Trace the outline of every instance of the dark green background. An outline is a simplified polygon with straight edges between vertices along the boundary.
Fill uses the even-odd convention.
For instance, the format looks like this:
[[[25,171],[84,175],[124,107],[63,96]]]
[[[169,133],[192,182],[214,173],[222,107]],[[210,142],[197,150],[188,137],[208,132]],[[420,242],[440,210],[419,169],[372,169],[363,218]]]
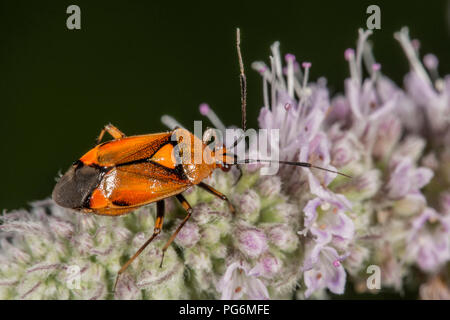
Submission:
[[[445,1],[258,1],[241,3],[241,1],[175,2],[154,3],[149,1],[112,2],[90,1],[0,1],[0,88],[1,172],[0,209],[12,209],[26,206],[29,201],[41,199],[50,195],[58,170],[64,170],[92,146],[95,138],[104,124],[112,122],[129,135],[162,131],[166,129],[159,121],[163,114],[171,114],[190,129],[194,119],[200,119],[198,104],[208,101],[226,124],[240,124],[238,67],[235,50],[235,26],[242,29],[243,50],[249,85],[249,123],[255,127],[257,114],[262,102],[261,79],[249,66],[253,60],[268,59],[270,43],[280,39],[283,53],[292,52],[302,61],[307,60],[313,63],[311,74],[312,80],[325,74],[333,91],[342,90],[343,79],[349,74],[342,54],[346,48],[354,45],[359,27],[364,27],[367,16],[365,12],[368,4],[379,4],[382,11],[382,30],[374,32],[375,53],[387,74],[399,82],[409,66],[392,34],[403,25],[409,25],[412,36],[421,39],[423,52],[435,52],[441,59],[441,73],[450,72],[450,46]],[[66,7],[71,4],[80,5],[82,14],[82,30],[72,32],[66,28]]]

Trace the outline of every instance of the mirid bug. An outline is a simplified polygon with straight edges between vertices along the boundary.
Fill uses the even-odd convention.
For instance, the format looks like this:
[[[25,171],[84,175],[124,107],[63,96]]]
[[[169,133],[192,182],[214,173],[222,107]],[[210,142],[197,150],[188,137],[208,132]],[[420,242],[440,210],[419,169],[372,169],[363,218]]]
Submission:
[[[164,215],[164,199],[175,196],[187,213],[184,219],[162,249],[161,267],[165,252],[192,214],[192,209],[182,193],[193,186],[197,186],[227,202],[230,210],[234,213],[234,207],[226,196],[203,182],[216,169],[229,170],[231,165],[256,162],[272,162],[268,160],[246,159],[239,161],[224,147],[218,152],[211,150],[206,143],[185,129],[177,128],[168,132],[127,137],[117,128],[110,124],[102,129],[97,139],[96,146],[77,160],[59,180],[53,190],[52,197],[57,204],[63,207],[87,213],[112,216],[127,214],[142,206],[156,202],[157,212],[153,234],[127,262],[122,266],[117,275],[114,290],[121,275],[162,230]],[[239,29],[237,29],[237,47],[240,69],[242,127],[245,132],[246,90],[246,81],[240,48],[240,40]],[[201,146],[201,153],[210,154],[213,161],[194,161],[194,146]],[[331,171],[308,163],[279,161],[278,163]],[[107,131],[114,139],[101,144],[102,138]],[[241,138],[234,142],[233,147],[240,142]]]

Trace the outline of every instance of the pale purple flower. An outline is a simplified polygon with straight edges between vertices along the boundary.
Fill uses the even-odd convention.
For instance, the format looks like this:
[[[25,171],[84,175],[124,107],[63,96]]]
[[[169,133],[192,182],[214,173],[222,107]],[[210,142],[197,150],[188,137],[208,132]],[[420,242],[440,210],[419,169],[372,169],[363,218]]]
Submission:
[[[254,300],[258,300],[269,299],[269,293],[263,281],[259,279],[259,273],[256,268],[251,269],[243,263],[239,262],[232,262],[227,268],[224,274],[219,281],[217,285],[217,291],[221,293],[221,300],[236,300],[244,298]]]
[[[343,255],[339,255],[336,249],[345,250],[354,236],[354,222],[345,214],[345,206],[338,202],[328,202],[319,198],[315,198],[307,203],[304,209],[305,216],[304,223],[304,230],[298,233],[305,235],[311,234],[312,237],[307,240],[304,265],[304,281],[307,287],[305,294],[307,298],[314,292],[323,288],[327,288],[334,293],[339,294],[343,293],[345,286],[346,278],[346,274],[340,262],[350,254],[349,250]]]
[[[307,203],[303,210],[305,214],[304,225],[305,229],[299,233],[306,234],[309,230],[314,235],[320,238],[319,242],[328,243],[332,241],[333,237],[336,237],[347,240],[351,240],[354,235],[354,222],[349,218],[345,212],[345,206],[338,202],[329,202],[319,198],[315,198]]]

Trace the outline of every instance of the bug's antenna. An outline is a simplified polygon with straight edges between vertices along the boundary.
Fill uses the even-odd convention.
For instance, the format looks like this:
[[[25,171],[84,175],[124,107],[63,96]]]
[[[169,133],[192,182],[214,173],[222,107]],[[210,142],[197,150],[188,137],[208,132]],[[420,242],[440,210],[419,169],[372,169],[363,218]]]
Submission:
[[[296,166],[302,167],[313,168],[330,172],[338,174],[344,176],[348,178],[352,178],[352,177],[346,174],[336,171],[321,167],[312,165],[312,164],[305,162],[301,162],[281,161],[270,160],[250,159],[243,159],[245,160],[237,161],[238,164],[251,163],[263,163],[261,162],[268,163],[277,163]]]
[[[246,103],[247,87],[246,78],[245,74],[243,61],[240,46],[240,30],[238,27],[236,30],[236,44],[239,63],[240,72],[240,76],[241,98],[241,104],[242,118],[241,122],[243,131],[245,132],[246,128]]]

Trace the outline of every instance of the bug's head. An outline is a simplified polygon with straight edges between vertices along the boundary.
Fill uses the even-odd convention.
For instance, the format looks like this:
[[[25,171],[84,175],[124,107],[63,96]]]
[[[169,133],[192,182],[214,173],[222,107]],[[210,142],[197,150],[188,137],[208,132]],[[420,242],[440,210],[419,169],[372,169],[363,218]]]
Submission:
[[[97,186],[102,175],[101,170],[98,168],[84,165],[82,161],[76,161],[69,169],[59,180],[55,186],[52,195],[53,200],[59,205],[66,208],[76,209],[80,209],[84,207],[87,200],[92,192]]]

